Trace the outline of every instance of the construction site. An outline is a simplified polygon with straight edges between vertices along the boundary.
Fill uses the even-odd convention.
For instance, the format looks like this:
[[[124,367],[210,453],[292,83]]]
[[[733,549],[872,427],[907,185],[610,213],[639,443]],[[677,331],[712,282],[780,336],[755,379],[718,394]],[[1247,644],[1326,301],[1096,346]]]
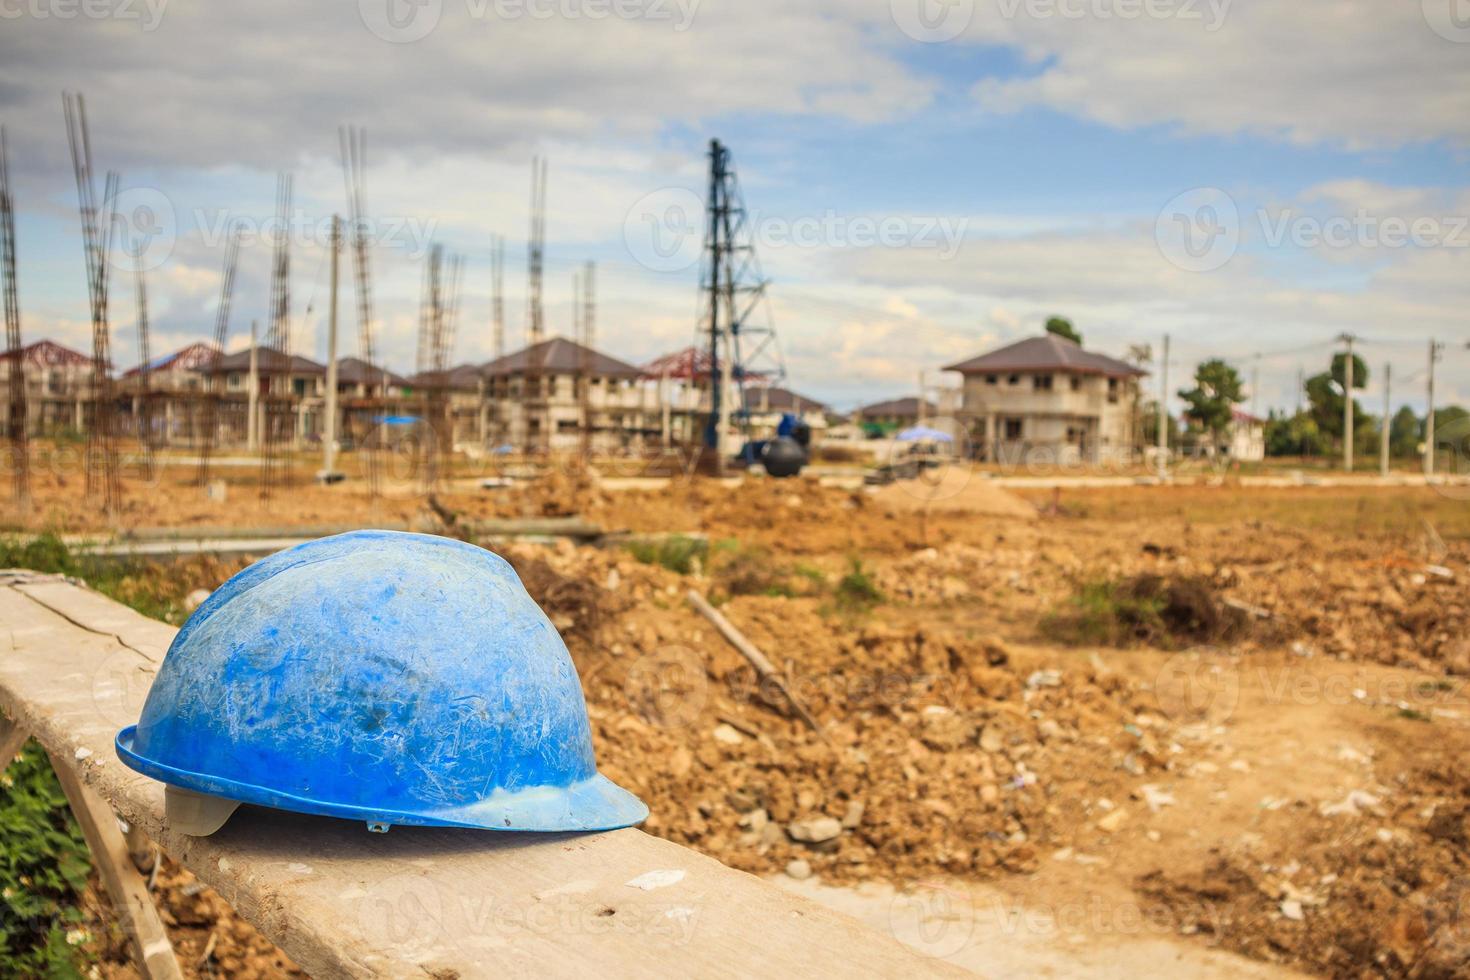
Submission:
[[[547,155],[531,155],[527,234],[436,238],[411,260],[420,284],[408,317],[380,267],[403,262],[376,239],[367,130],[343,124],[332,136],[338,193],[315,287],[289,234],[250,244],[244,221],[224,224],[188,328],[160,346],[150,287],[179,288],[168,264],[150,264],[118,172],[94,173],[91,102],[68,91],[49,125],[66,133],[69,249],[81,243],[86,279],[58,284],[26,278],[26,214],[57,210],[56,187],[27,201],[11,171],[15,131],[0,127],[0,262],[7,339],[0,370],[4,483],[0,493],[0,976],[126,978],[610,976],[1470,977],[1470,689],[1470,415],[1447,401],[1463,388],[1464,342],[1306,329],[1246,354],[1181,355],[1205,343],[1188,325],[1139,328],[1087,346],[1069,319],[969,333],[917,355],[911,381],[837,383],[838,360],[773,313],[782,288],[755,200],[771,176],[741,186],[734,147],[701,137],[696,171],[698,254],[675,284],[695,304],[681,345],[649,342],[607,294],[625,295],[619,263],[561,256],[571,302],[547,301],[548,225],[559,221]],[[84,297],[90,348],[30,325],[25,298]],[[285,229],[301,210],[294,173],[276,173],[271,221]],[[265,290],[241,269],[253,250],[269,270]],[[1261,372],[1296,375],[1277,398]],[[1401,345],[1424,367],[1392,372]]]

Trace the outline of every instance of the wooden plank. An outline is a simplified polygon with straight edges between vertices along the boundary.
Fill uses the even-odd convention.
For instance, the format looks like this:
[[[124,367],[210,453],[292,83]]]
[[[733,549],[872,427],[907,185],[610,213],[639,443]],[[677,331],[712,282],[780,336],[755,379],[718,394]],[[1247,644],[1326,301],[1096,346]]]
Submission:
[[[118,726],[136,719],[147,686],[127,679],[147,675],[164,651],[163,635],[140,616],[65,592],[79,586],[51,584],[45,589],[0,579],[0,705],[62,763],[73,760],[78,779],[183,863],[310,973],[319,977],[387,977],[622,976],[849,975],[855,970],[871,974],[964,975],[943,962],[921,958],[895,939],[680,846],[632,829],[589,835],[544,835],[400,827],[385,835],[367,833],[361,824],[244,806],[217,835],[201,839],[182,836],[164,826],[162,786],[120,765],[111,747]]]
[[[768,658],[696,590],[690,589],[687,593],[687,599],[694,609],[712,623],[727,642],[750,662],[761,679],[772,684],[779,689],[797,715],[812,731],[820,733],[821,729],[816,720],[796,698]]]
[[[28,738],[28,734],[12,721],[0,714],[0,772],[3,772],[18,755]]]
[[[169,939],[145,882],[134,868],[117,817],[95,792],[81,783],[66,760],[52,757],[52,765],[85,838],[100,877],[120,915],[124,930],[134,943],[136,959],[146,980],[181,980],[182,975]]]
[[[32,579],[12,582],[13,587],[83,629],[112,636],[123,646],[130,648],[154,663],[162,662],[161,651],[165,651],[177,630],[164,623],[138,615],[130,609],[92,590],[80,587],[61,576],[39,576]]]

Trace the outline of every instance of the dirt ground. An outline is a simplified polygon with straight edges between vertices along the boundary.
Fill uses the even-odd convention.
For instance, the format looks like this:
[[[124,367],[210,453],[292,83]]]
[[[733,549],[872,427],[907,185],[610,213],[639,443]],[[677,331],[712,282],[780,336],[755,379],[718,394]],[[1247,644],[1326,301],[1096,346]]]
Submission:
[[[1149,487],[1012,494],[982,485],[895,501],[895,493],[827,489],[810,480],[723,483],[683,478],[660,490],[599,490],[591,479],[567,471],[520,489],[481,491],[468,478],[435,495],[462,531],[481,517],[577,514],[608,529],[675,536],[676,549],[519,544],[501,546],[563,633],[582,673],[602,771],[642,796],[653,812],[645,829],[757,874],[841,884],[889,882],[908,894],[980,881],[1087,934],[1179,940],[1322,976],[1464,976],[1470,968],[1470,813],[1470,776],[1458,762],[1470,746],[1470,506],[1429,489]],[[374,506],[352,487],[299,487],[272,507],[241,490],[225,509],[206,501],[181,470],[130,503],[130,524],[290,526],[391,519],[432,530],[436,512],[416,493]],[[192,975],[277,976],[290,965],[206,890],[190,892],[188,873],[168,866],[159,878]],[[776,664],[786,687],[819,724],[814,732],[684,600],[689,588],[703,593]],[[33,517],[70,530],[100,530],[106,522],[80,515],[74,482],[48,489]],[[116,941],[102,946],[104,976],[132,975]]]

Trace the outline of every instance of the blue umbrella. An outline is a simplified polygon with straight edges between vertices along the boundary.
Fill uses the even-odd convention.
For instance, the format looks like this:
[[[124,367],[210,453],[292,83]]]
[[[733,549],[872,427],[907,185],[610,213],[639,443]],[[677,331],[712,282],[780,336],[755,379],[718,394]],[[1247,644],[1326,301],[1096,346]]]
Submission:
[[[947,433],[926,426],[918,425],[902,431],[895,438],[901,442],[918,442],[922,441],[945,442],[953,442],[953,437]]]

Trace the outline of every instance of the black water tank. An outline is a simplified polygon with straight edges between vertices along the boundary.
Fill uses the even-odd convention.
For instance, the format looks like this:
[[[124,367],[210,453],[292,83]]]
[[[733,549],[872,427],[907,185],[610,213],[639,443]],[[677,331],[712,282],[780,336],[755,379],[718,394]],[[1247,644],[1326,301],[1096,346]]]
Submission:
[[[797,441],[789,437],[782,436],[768,441],[761,459],[763,465],[769,475],[778,478],[787,478],[799,474],[807,459],[805,451]]]

